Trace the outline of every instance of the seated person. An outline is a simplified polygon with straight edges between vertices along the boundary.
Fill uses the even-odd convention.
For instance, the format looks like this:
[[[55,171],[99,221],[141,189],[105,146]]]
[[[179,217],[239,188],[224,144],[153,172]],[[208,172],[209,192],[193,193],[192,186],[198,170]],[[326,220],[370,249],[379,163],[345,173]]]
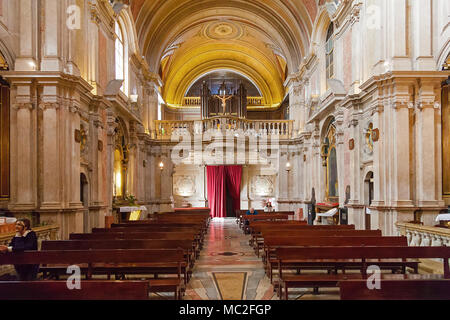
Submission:
[[[246,215],[257,215],[258,213],[254,208],[250,208],[246,213]],[[248,226],[249,225],[249,221],[247,220],[245,220],[245,226]]]
[[[9,245],[10,246],[0,246],[0,253],[11,252],[20,252],[34,250],[38,249],[37,237],[35,232],[31,229],[31,225],[30,220],[26,219],[22,219],[17,221],[15,226],[16,234]],[[39,265],[14,265],[20,281],[31,281],[36,279],[39,269]]]

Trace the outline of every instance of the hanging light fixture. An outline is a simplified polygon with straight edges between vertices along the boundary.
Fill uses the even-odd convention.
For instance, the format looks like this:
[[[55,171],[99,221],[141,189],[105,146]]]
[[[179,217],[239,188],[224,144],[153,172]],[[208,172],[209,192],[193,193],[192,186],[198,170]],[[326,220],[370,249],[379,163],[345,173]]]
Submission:
[[[289,172],[290,172],[291,168],[291,165],[289,161],[286,163],[286,171]]]

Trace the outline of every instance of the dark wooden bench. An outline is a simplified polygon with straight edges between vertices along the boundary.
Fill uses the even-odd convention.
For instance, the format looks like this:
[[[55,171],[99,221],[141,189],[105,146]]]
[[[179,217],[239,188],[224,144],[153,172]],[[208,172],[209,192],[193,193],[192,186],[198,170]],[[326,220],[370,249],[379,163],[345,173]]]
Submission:
[[[181,223],[177,223],[169,221],[148,221],[144,223],[129,223],[111,224],[111,229],[121,230],[124,232],[129,232],[131,229],[136,230],[144,230],[155,231],[153,229],[160,228],[161,231],[196,231],[202,245],[205,236],[207,232],[207,228],[203,222]],[[104,228],[95,228],[93,232],[103,229]],[[129,230],[124,229],[128,228]]]
[[[278,211],[268,212],[264,212],[264,209],[257,209],[258,215],[269,215],[271,214],[276,215],[278,214],[292,216],[296,213],[293,211]],[[242,230],[245,225],[245,217],[252,216],[250,215],[246,215],[246,214],[248,210],[240,210],[240,212],[238,215],[237,223]]]
[[[292,230],[277,230],[263,229],[257,239],[258,241],[257,243],[255,239],[254,247],[258,244],[261,248],[264,242],[264,238],[268,236],[276,236],[299,237],[304,237],[337,236],[374,236],[378,237],[382,236],[381,230],[357,230],[327,229],[314,229]]]
[[[82,233],[73,233],[69,235],[69,240],[134,240],[138,239],[143,240],[186,240],[194,242],[194,260],[196,260],[198,256],[201,249],[201,243],[195,231],[175,232],[159,232],[161,231],[153,232],[131,232],[102,232],[86,234]]]
[[[259,257],[259,249],[263,244],[264,238],[267,234],[271,234],[275,235],[280,234],[284,234],[287,232],[296,232],[299,234],[305,231],[354,231],[354,225],[325,225],[321,226],[301,225],[296,225],[289,224],[285,225],[258,225],[253,227],[252,236],[250,243],[254,248]]]
[[[81,270],[86,265],[86,279],[90,280],[94,274],[110,275],[111,274],[154,274],[155,276],[159,274],[176,274],[176,278],[153,279],[149,281],[150,288],[150,292],[174,292],[175,299],[179,299],[184,288],[182,278],[182,268],[185,264],[184,253],[182,249],[147,249],[143,250],[133,249],[127,250],[70,250],[28,251],[17,253],[7,253],[0,255],[0,265],[34,264],[45,265],[55,265],[58,270],[63,266],[80,265]]]
[[[332,246],[407,246],[407,238],[402,236],[400,237],[337,237],[295,237],[273,236],[267,236],[264,240],[264,262],[267,274],[272,284],[273,280],[273,269],[277,267],[278,261],[275,254],[276,248],[285,247],[309,247]],[[304,262],[300,264],[287,264],[283,267],[296,270],[299,275],[302,269],[326,270],[329,272],[333,271],[337,274],[340,267],[343,273],[347,269],[351,269],[360,268],[360,263],[349,262],[345,263],[337,262],[334,265],[328,262],[322,265],[318,262]],[[390,269],[393,273],[400,269],[404,274],[406,266],[412,268],[417,272],[418,262],[402,262],[397,264],[388,263],[388,264],[381,263],[382,269]]]
[[[77,289],[69,290],[66,281],[0,281],[0,300],[147,300],[149,297],[149,281],[96,281],[81,281],[81,289]]]
[[[450,300],[450,279],[409,279],[393,280],[382,279],[380,282],[380,289],[369,289],[366,280],[350,280],[339,282],[341,300]]]
[[[191,240],[165,240],[151,239],[147,240],[139,239],[135,239],[131,240],[62,240],[42,241],[41,250],[87,250],[92,249],[96,250],[111,249],[175,249],[180,248],[184,250],[186,258],[186,262],[189,267],[193,268],[195,260],[195,242]],[[187,270],[189,276],[189,269],[188,271]]]
[[[151,225],[149,226],[123,227],[101,228],[93,228],[91,233],[140,233],[169,232],[182,232],[182,233],[186,232],[190,233],[191,232],[195,233],[196,239],[200,247],[203,243],[204,239],[204,235],[202,231],[193,227],[186,226],[184,227],[171,227],[163,226]]]
[[[209,219],[205,217],[199,216],[187,216],[179,214],[157,214],[154,219],[158,223],[167,223],[188,224],[199,223],[203,224],[203,229],[207,229],[209,225]]]
[[[360,272],[363,279],[367,278],[367,267],[370,265],[377,265],[381,262],[387,259],[398,259],[405,262],[408,259],[433,258],[439,258],[443,259],[444,271],[444,279],[450,279],[449,259],[450,257],[450,247],[413,247],[391,246],[382,247],[366,246],[352,246],[350,247],[284,247],[276,249],[276,258],[278,261],[278,271],[279,275],[278,292],[281,297],[284,289],[284,297],[288,300],[288,292],[289,288],[303,288],[312,287],[317,288],[322,287],[335,286],[342,281],[345,281],[353,276],[348,274],[329,275],[305,275],[283,274],[283,269],[285,264],[299,263],[312,260],[318,260],[323,263],[329,262],[333,263],[345,260],[352,260],[361,264]],[[428,276],[424,274],[424,279]]]

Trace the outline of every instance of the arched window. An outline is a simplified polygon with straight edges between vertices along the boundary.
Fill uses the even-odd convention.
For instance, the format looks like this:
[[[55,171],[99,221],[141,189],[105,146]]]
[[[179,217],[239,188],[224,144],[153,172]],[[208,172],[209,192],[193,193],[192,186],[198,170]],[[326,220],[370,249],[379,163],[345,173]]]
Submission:
[[[116,74],[115,78],[117,79],[124,80],[121,90],[123,92],[128,96],[128,50],[127,45],[126,36],[121,25],[119,21],[116,21],[115,28],[115,34],[116,38],[115,43],[115,66]]]
[[[332,22],[329,27],[328,27],[326,39],[325,49],[326,59],[326,78],[329,79],[333,78],[334,74],[334,66],[333,57],[334,45],[333,36],[334,30]]]

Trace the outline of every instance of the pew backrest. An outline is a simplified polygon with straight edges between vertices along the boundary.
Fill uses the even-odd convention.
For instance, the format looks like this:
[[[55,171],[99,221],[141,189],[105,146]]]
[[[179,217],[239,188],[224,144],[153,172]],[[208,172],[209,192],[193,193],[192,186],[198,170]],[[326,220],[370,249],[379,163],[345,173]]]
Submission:
[[[347,246],[337,247],[280,247],[275,250],[276,254],[276,258],[281,266],[283,260],[296,261],[310,260],[339,259],[361,259],[363,266],[362,271],[365,275],[366,269],[364,266],[368,263],[366,259],[403,259],[414,258],[418,259],[423,258],[439,258],[443,259],[444,269],[444,277],[448,279],[450,276],[449,262],[450,254],[450,247],[414,247],[392,246]]]
[[[317,246],[315,247],[322,246],[408,246],[407,238],[403,236],[375,237],[350,237],[346,236],[340,237],[300,237],[268,236],[264,240],[264,245],[270,248],[285,246]]]
[[[80,289],[72,290],[68,289],[66,281],[0,281],[0,300],[147,300],[149,292],[149,281],[83,281],[80,282]]]
[[[347,280],[339,283],[341,300],[450,300],[450,279],[430,280],[425,279],[417,280],[379,280],[380,284],[379,289],[369,289],[367,285],[367,280]]]

